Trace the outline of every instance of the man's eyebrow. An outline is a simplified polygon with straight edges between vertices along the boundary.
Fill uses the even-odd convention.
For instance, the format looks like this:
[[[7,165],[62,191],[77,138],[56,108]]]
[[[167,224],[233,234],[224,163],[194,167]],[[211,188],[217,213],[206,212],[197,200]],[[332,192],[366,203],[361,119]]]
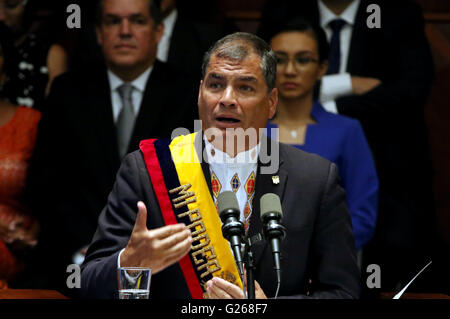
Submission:
[[[138,12],[140,13],[135,13],[130,15],[130,18],[137,18],[146,17],[145,14]]]
[[[139,12],[139,13],[130,14],[128,17],[123,17],[117,14],[111,13],[106,13],[104,17],[107,18],[116,18],[120,19],[125,18],[137,18],[145,16],[144,14]]]
[[[224,79],[224,76],[220,74],[218,74],[213,72],[213,73],[208,74],[207,78],[211,78],[220,80]]]
[[[253,76],[240,76],[242,77],[238,77],[239,82],[240,81],[251,82],[257,82],[257,78]]]
[[[104,13],[104,18],[120,18],[120,16],[112,13],[106,13],[105,15]]]

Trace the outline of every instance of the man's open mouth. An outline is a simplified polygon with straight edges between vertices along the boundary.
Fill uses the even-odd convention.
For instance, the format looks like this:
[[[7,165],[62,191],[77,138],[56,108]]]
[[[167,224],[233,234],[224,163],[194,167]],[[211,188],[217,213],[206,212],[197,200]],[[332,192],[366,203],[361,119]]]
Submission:
[[[216,120],[220,122],[227,123],[237,123],[241,121],[239,120],[234,118],[224,117],[217,117]]]

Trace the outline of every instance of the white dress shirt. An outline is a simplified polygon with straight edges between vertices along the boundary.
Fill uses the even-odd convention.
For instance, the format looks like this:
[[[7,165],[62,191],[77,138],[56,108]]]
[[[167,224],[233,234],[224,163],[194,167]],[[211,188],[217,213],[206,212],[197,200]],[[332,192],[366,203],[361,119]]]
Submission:
[[[231,181],[234,175],[237,174],[240,185],[235,193],[239,204],[240,212],[240,221],[244,223],[245,219],[244,214],[244,209],[248,199],[245,188],[245,184],[252,173],[256,181],[257,164],[259,151],[259,144],[253,148],[247,151],[239,153],[234,158],[214,147],[204,136],[205,146],[205,151],[207,155],[211,177],[214,172],[221,185],[220,193],[224,191],[233,191]],[[218,199],[214,198],[214,202]],[[249,206],[252,210],[252,205]]]
[[[133,107],[135,116],[137,116],[139,112],[146,85],[149,77],[152,70],[153,66],[150,66],[147,70],[143,72],[140,76],[130,83],[133,87],[132,96]],[[125,82],[112,72],[113,71],[108,70],[108,76],[111,92],[110,90],[114,123],[117,123],[118,117],[122,108],[122,100],[119,93],[117,89]]]
[[[157,47],[157,58],[163,62],[167,62],[173,30],[175,25],[178,14],[176,9],[174,9],[163,21],[164,27],[164,31],[161,39]]]
[[[320,23],[326,34],[329,42],[332,36],[332,30],[329,24],[332,20],[341,19],[345,21],[346,23],[341,30],[340,35],[340,44],[341,54],[340,69],[338,74],[326,75],[322,78],[322,81],[320,93],[320,100],[325,109],[330,112],[337,113],[337,107],[335,101],[338,97],[349,95],[353,92],[351,79],[351,75],[346,72],[351,41],[353,28],[360,2],[360,0],[355,0],[344,10],[340,16],[335,15],[332,11],[328,9],[322,0],[318,0],[318,5],[320,17]]]

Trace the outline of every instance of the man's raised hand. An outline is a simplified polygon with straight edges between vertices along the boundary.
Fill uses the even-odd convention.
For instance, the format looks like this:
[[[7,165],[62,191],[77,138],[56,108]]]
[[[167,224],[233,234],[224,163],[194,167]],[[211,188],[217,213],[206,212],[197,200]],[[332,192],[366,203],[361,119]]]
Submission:
[[[144,202],[137,202],[138,211],[135,224],[131,236],[127,245],[120,258],[120,263],[121,267],[147,267],[152,269],[153,275],[178,261],[188,253],[191,247],[192,239],[190,230],[183,224],[178,224],[170,225],[150,230],[147,227],[147,210]]]

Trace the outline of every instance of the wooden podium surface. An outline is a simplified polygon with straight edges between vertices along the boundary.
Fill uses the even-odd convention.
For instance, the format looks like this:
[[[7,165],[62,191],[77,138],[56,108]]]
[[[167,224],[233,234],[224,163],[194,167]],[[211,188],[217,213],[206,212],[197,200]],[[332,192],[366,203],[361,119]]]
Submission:
[[[69,298],[56,291],[52,290],[45,290],[23,289],[6,289],[4,290],[0,290],[0,299],[69,299]]]

